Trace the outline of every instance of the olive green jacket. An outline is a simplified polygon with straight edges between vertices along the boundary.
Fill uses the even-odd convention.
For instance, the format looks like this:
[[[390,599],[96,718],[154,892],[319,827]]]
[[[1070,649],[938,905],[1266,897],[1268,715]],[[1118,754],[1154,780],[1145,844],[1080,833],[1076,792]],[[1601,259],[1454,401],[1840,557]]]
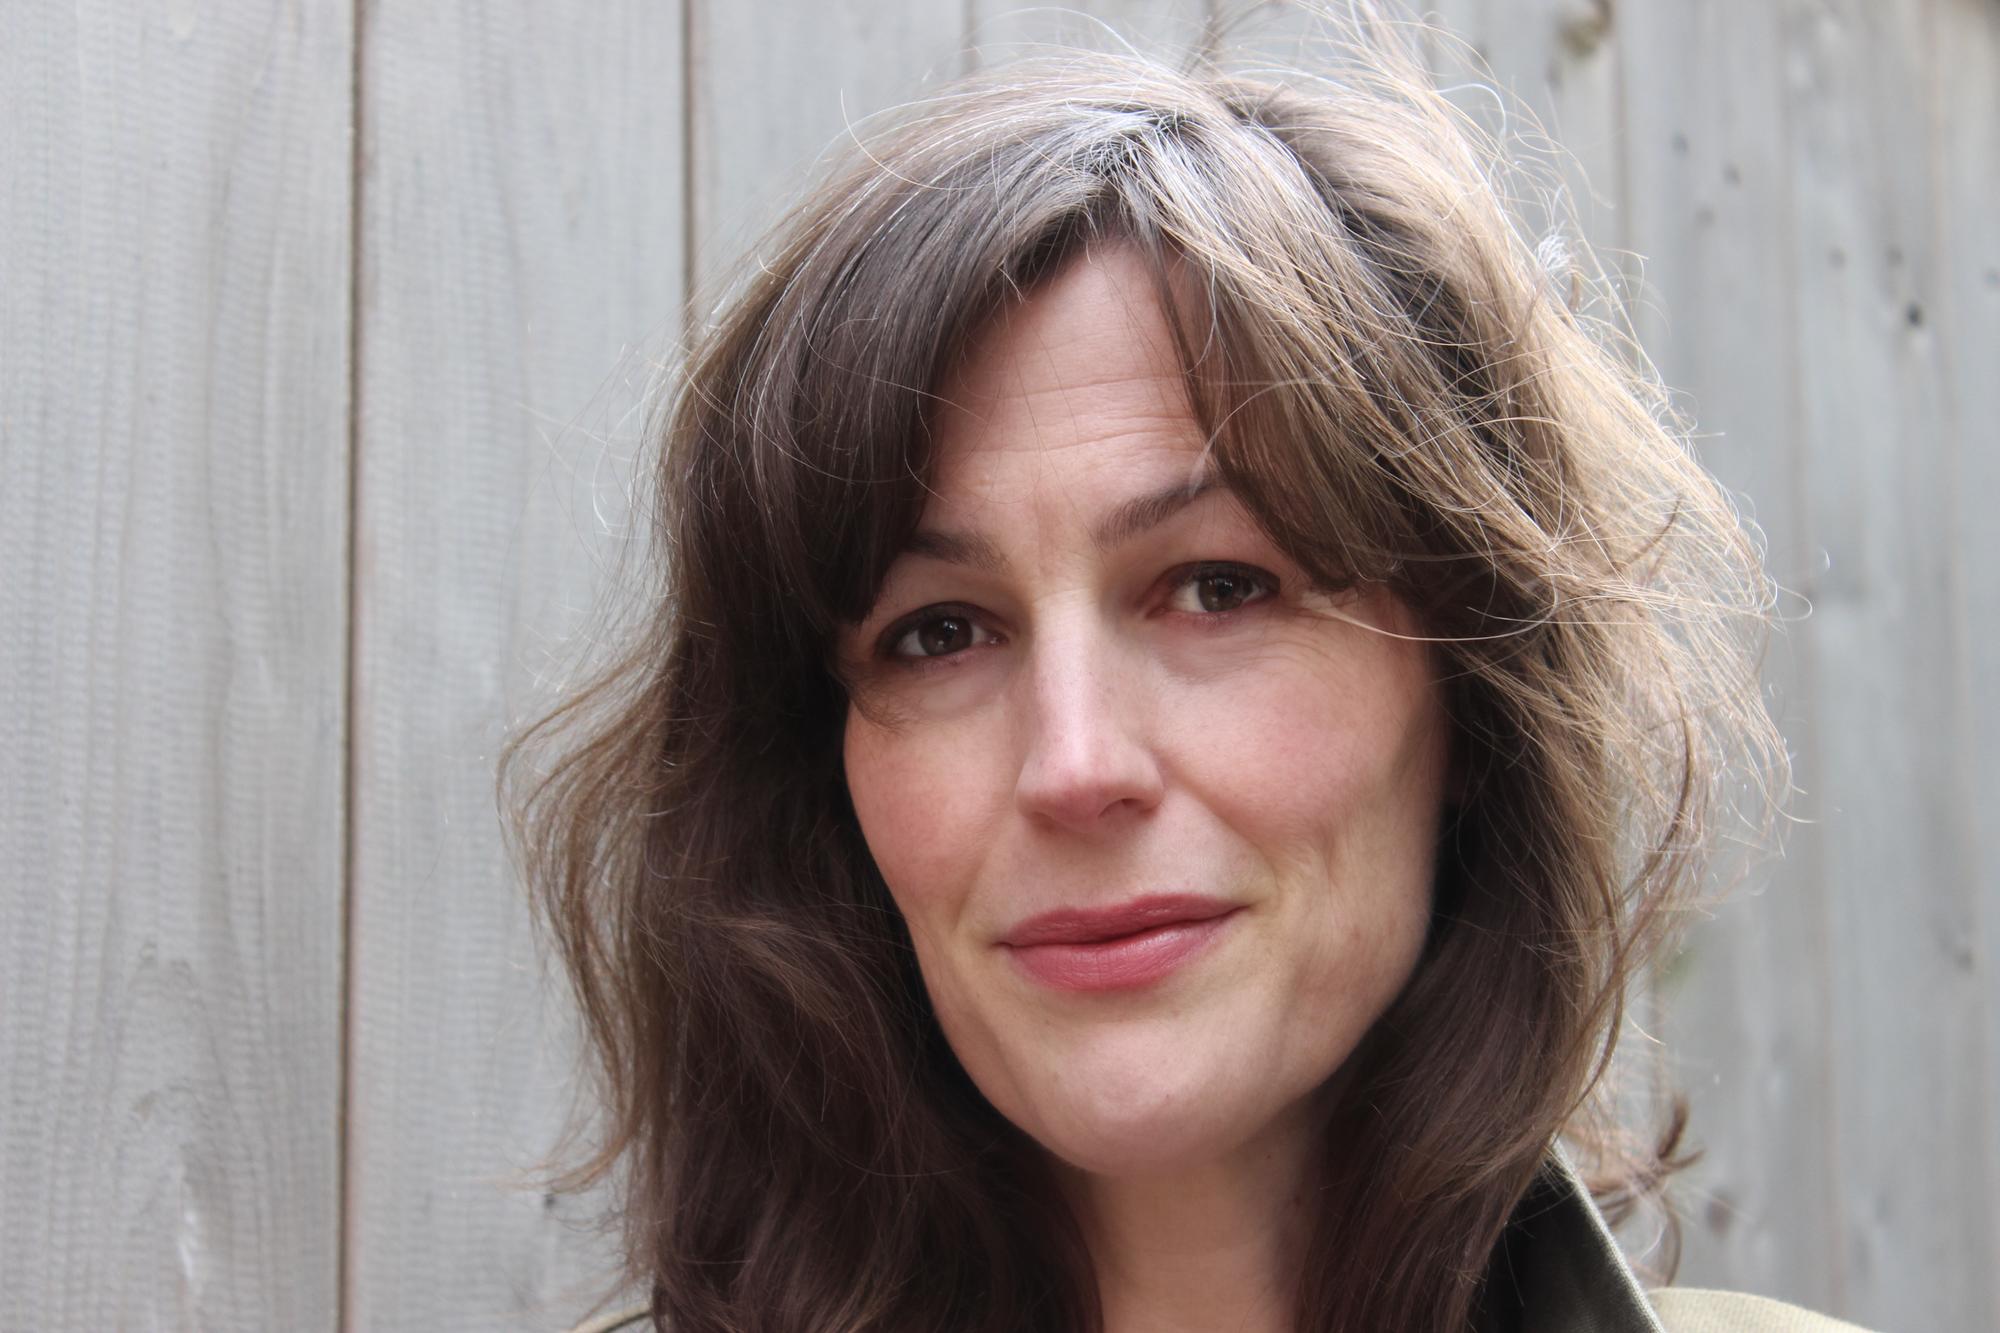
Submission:
[[[1564,1155],[1558,1150],[1513,1216],[1502,1242],[1506,1267],[1511,1268],[1520,1309],[1519,1333],[1863,1333],[1855,1326],[1776,1301],[1746,1294],[1682,1288],[1642,1289],[1589,1195]]]
[[[1515,1213],[1503,1238],[1498,1270],[1512,1282],[1507,1305],[1518,1310],[1517,1333],[1863,1333],[1854,1326],[1759,1296],[1673,1287],[1646,1292],[1634,1276],[1590,1196],[1565,1157],[1557,1151]],[[642,1308],[605,1316],[577,1326],[571,1333],[635,1333],[646,1326],[646,1313]]]

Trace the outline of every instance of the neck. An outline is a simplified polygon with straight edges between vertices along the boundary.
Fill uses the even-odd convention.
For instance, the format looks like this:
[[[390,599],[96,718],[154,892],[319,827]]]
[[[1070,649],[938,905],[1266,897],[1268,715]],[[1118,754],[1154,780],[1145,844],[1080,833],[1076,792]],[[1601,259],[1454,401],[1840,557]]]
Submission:
[[[1110,1176],[1073,1172],[1067,1173],[1098,1284],[1107,1333],[1182,1333],[1226,1329],[1234,1333],[1292,1333],[1298,1264],[1309,1220],[1312,1172],[1311,1135],[1294,1131],[1269,1135],[1217,1159],[1150,1173]]]

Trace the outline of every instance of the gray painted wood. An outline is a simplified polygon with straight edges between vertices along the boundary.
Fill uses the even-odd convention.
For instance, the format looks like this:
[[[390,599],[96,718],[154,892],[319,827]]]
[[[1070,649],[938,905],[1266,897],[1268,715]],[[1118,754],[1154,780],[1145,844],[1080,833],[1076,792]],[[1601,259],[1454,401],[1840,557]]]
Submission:
[[[1230,70],[1284,83],[1300,72],[1313,73],[1320,63],[1314,59],[1325,30],[1313,5],[1297,0],[1214,0],[1214,11],[1221,36],[1224,59]]]
[[[0,772],[0,1195],[0,1328],[308,1329],[359,1328],[562,1328],[598,1295],[609,1253],[580,1226],[595,1200],[549,1206],[524,1180],[565,1111],[572,1046],[562,1002],[546,989],[492,809],[492,762],[502,733],[558,684],[611,562],[630,555],[623,494],[652,363],[670,361],[694,265],[696,310],[847,125],[1016,42],[1090,34],[1093,15],[1158,50],[1184,35],[1202,0],[1089,0],[1069,14],[929,3],[481,5],[385,0],[356,21],[348,6],[21,7],[0,31],[0,618]],[[1762,526],[1792,621],[1773,646],[1768,681],[1803,788],[1785,856],[1718,907],[1659,981],[1660,1024],[1708,1156],[1690,1177],[1687,1280],[1776,1294],[1888,1329],[2000,1326],[1992,1199],[2000,1182],[2000,855],[1985,838],[2000,777],[2000,557],[1984,499],[2000,490],[2000,11],[1988,0],[1435,1],[1583,167],[1587,235],[1644,256],[1639,333],[1698,420],[1702,453]],[[1295,5],[1264,4],[1241,26],[1269,60],[1295,60],[1310,23]],[[348,413],[356,414],[358,492],[349,506]],[[342,1121],[342,1006],[349,1020],[347,1117]],[[352,884],[341,897],[352,781]]]
[[[1956,479],[1949,531],[1964,665],[1955,686],[1966,724],[1958,730],[1963,769],[1942,776],[1937,795],[1959,807],[1954,816],[1972,831],[1970,877],[1979,931],[1972,941],[1983,986],[1984,1056],[1983,1144],[1958,1147],[1961,1163],[1984,1158],[1984,1188],[1968,1166],[1966,1182],[1988,1201],[2000,1190],[2000,841],[1992,836],[2000,821],[2000,668],[2000,530],[1990,517],[1994,496],[2000,496],[2000,269],[2000,40],[2000,5],[1974,0],[1945,0],[1938,5],[1932,41],[1936,73],[1927,110],[1938,133],[1939,233],[1944,255],[1939,284],[1938,351],[1949,371],[1950,438]],[[1992,1264],[1973,1262],[1956,1278],[1983,1286],[1983,1314],[1969,1297],[1975,1327],[2000,1328],[2000,1279]]]
[[[1628,159],[1626,220],[1643,279],[1635,309],[1640,339],[1695,419],[1703,460],[1735,494],[1765,535],[1770,572],[1791,592],[1780,609],[1796,618],[1824,565],[1795,489],[1799,473],[1816,457],[1798,415],[1809,372],[1796,339],[1796,292],[1822,280],[1828,256],[1798,249],[1789,219],[1791,158],[1784,77],[1788,39],[1775,9],[1702,0],[1687,5],[1622,7],[1619,14]],[[1844,1269],[1835,1236],[1844,1185],[1833,1170],[1837,1152],[1825,843],[1811,825],[1788,828],[1786,858],[1754,868],[1752,880],[1691,930],[1686,951],[1658,977],[1670,1071],[1692,1102],[1692,1135],[1705,1157],[1679,1184],[1686,1217],[1683,1281],[1750,1290],[1828,1310],[1845,1309]],[[1823,792],[1817,736],[1822,719],[1811,688],[1821,661],[1807,626],[1791,623],[1773,640],[1766,673],[1779,723],[1792,743],[1808,816]]]
[[[683,301],[682,23],[673,3],[444,4],[374,3],[363,24],[355,684],[353,929],[348,1311],[353,1329],[545,1330],[566,1327],[603,1294],[610,1253],[585,1227],[595,1201],[553,1201],[528,1184],[567,1110],[572,1048],[564,1008],[544,985],[521,891],[505,860],[493,795],[494,762],[505,728],[537,705],[598,591],[598,570],[621,554],[623,490],[640,427],[631,409]]]
[[[955,76],[967,62],[962,8],[929,0],[831,0],[777,10],[716,0],[685,0],[689,7],[689,79],[693,316],[698,325],[728,276],[814,178],[816,166],[843,148],[864,120],[918,97],[926,82]]]
[[[1801,824],[1762,896],[1727,904],[1695,940],[1674,998],[1671,1042],[1694,1072],[1698,1130],[1709,1151],[1686,1277],[1788,1295],[1878,1327],[1979,1327],[1991,1311],[1993,1242],[1984,1149],[1989,1109],[1970,810],[1951,794],[1965,760],[1963,612],[1951,579],[1954,500],[1945,368],[1934,328],[1946,263],[1933,218],[1941,185],[1927,129],[1932,72],[1929,5],[1792,4],[1774,9],[1710,6],[1668,17],[1653,10],[1628,49],[1634,152],[1665,140],[1670,153],[1633,177],[1636,239],[1667,315],[1650,344],[1720,440],[1709,461],[1743,488],[1771,537],[1774,570],[1813,604],[1774,655],[1773,686],[1797,755]]]
[[[1802,635],[1814,652],[1813,809],[1825,822],[1802,833],[1820,843],[1829,926],[1834,1143],[1841,1206],[1837,1256],[1846,1282],[1841,1312],[1870,1327],[1975,1328],[1990,1309],[1993,1181],[1979,1181],[1973,1147],[1984,1133],[1983,1024],[1968,810],[1948,796],[1949,776],[1964,771],[1959,606],[1952,592],[1949,530],[1957,496],[1946,432],[1947,381],[1935,324],[1945,267],[1936,228],[1940,190],[1930,111],[1933,6],[1845,2],[1785,5],[1792,246],[1801,260],[1825,255],[1826,270],[1797,286],[1791,335],[1799,352],[1799,421],[1810,448],[1795,483],[1812,543],[1828,555]]]
[[[1437,0],[1423,8],[1439,27],[1431,41],[1442,86],[1479,124],[1500,138],[1510,157],[1551,200],[1523,197],[1524,222],[1539,237],[1547,234],[1563,212],[1572,212],[1592,243],[1610,249],[1622,246],[1621,202],[1624,166],[1617,36],[1610,0]],[[1483,65],[1493,88],[1483,88],[1476,65]],[[1468,47],[1476,68],[1464,69]]]
[[[345,5],[120,6],[11,6],[0,21],[0,531],[0,1014],[0,1326],[10,1330],[333,1330],[338,1242],[348,335],[350,25]]]
[[[975,63],[987,68],[1015,58],[1043,54],[1052,46],[1134,53],[1174,63],[1199,46],[1215,7],[1207,0],[1076,0],[1060,5],[1023,5],[1011,0],[967,0],[969,42]]]

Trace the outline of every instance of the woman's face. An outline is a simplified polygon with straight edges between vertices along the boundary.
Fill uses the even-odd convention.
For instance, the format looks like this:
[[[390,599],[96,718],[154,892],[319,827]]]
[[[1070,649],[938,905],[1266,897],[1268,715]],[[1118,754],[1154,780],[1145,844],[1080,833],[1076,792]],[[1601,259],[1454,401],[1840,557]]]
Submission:
[[[1310,1128],[1310,1096],[1336,1072],[1412,973],[1426,931],[1449,736],[1428,653],[1408,612],[1382,591],[1318,592],[1200,465],[1204,450],[1147,270],[1130,251],[1110,250],[1074,263],[987,333],[944,394],[937,478],[915,542],[894,564],[874,609],[841,643],[856,699],[845,730],[845,773],[866,842],[906,922],[942,1029],[969,1075],[995,1107],[1059,1158],[1090,1173],[1139,1174],[1213,1162]]]

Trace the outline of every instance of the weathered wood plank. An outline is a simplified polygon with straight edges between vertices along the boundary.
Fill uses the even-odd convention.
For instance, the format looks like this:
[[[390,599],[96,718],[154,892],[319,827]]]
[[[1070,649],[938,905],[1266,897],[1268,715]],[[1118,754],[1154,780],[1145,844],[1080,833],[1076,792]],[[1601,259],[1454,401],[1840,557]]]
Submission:
[[[1454,99],[1526,166],[1549,192],[1561,192],[1555,207],[1571,210],[1593,244],[1611,247],[1621,244],[1623,168],[1620,116],[1620,74],[1613,9],[1608,0],[1435,0],[1423,8],[1442,28],[1437,42],[1439,77]],[[1464,44],[1491,73],[1498,96],[1466,83],[1462,52],[1447,49],[1452,42]],[[1529,228],[1544,234],[1557,217],[1540,199],[1517,200]],[[1559,148],[1552,161],[1546,156],[1549,141]]]
[[[1627,231],[1645,280],[1635,308],[1641,341],[1695,417],[1704,461],[1736,493],[1765,535],[1770,572],[1787,588],[1811,593],[1822,565],[1798,492],[1800,472],[1814,463],[1799,417],[1801,400],[1825,363],[1804,367],[1796,340],[1796,292],[1823,279],[1829,255],[1798,248],[1790,218],[1791,153],[1783,79],[1789,40],[1775,8],[1701,0],[1685,5],[1620,7],[1618,23],[1627,122]],[[1686,952],[1658,977],[1669,1066],[1692,1101],[1691,1136],[1705,1156],[1678,1184],[1686,1216],[1683,1282],[1751,1290],[1828,1310],[1844,1306],[1844,1266],[1834,1230],[1844,1191],[1838,1173],[1826,855],[1820,824],[1789,828],[1785,860],[1756,867],[1751,885],[1691,931]],[[1824,814],[1815,680],[1817,640],[1794,624],[1775,637],[1766,672],[1780,726],[1791,740],[1808,816]],[[1796,617],[1805,607],[1794,591],[1782,609]]]
[[[347,5],[124,6],[10,6],[0,23],[0,545],[0,1117],[0,1328],[18,1329],[332,1330],[337,1304],[347,446],[351,16]]]
[[[1060,5],[1024,5],[1018,0],[967,0],[968,40],[975,63],[986,68],[1020,57],[1042,54],[1051,46],[1138,53],[1172,62],[1198,46],[1215,7],[1209,0],[1076,0]]]
[[[866,118],[919,96],[925,81],[956,75],[966,60],[962,7],[928,0],[832,0],[788,8],[775,26],[770,10],[716,0],[685,0],[689,7],[689,83],[693,300],[697,324],[718,295],[717,284],[778,220],[783,209],[802,194],[822,156],[839,147]]]
[[[2000,820],[2000,667],[2000,528],[1991,517],[1993,497],[2000,496],[2000,221],[2000,6],[1983,0],[1939,0],[1932,44],[1933,80],[1929,113],[1936,137],[1942,247],[1938,351],[1948,368],[1955,507],[1949,528],[1958,600],[1954,615],[1965,636],[1964,663],[1956,685],[1966,724],[1958,732],[1963,769],[1941,774],[1941,798],[1959,807],[1955,817],[1972,830],[1970,878],[1980,932],[1974,942],[1982,987],[1985,1031],[1984,1142],[1963,1148],[1964,1191],[1989,1201],[2000,1195],[2000,843],[1992,835]],[[1978,1290],[1966,1299],[1973,1327],[2000,1328],[2000,1266],[1974,1261],[1960,1274],[1945,1273],[1941,1280],[1964,1280]],[[1984,1157],[1983,1186],[1970,1163]],[[1988,1231],[1988,1255],[2000,1241]]]
[[[626,464],[638,441],[637,402],[653,335],[677,332],[683,292],[682,20],[677,5],[655,1],[553,5],[387,2],[370,6],[363,26],[358,421],[352,1089],[348,1301],[355,1329],[547,1330],[565,1327],[600,1295],[610,1256],[582,1229],[590,1201],[551,1201],[520,1183],[551,1146],[569,1095],[568,1010],[540,972],[522,895],[505,860],[494,808],[493,765],[504,728],[539,702],[531,687],[594,598],[597,566],[618,557]]]
[[[1983,1135],[1984,1047],[1968,810],[1943,794],[1964,766],[1957,618],[1948,535],[1956,501],[1946,429],[1944,364],[1935,323],[1945,271],[1936,222],[1940,193],[1931,109],[1930,3],[1882,5],[1871,0],[1795,0],[1785,5],[1794,254],[1826,261],[1816,279],[1798,284],[1792,331],[1802,370],[1799,417],[1810,451],[1798,478],[1812,543],[1828,553],[1812,616],[1800,629],[1813,643],[1818,827],[1805,831],[1819,843],[1829,911],[1836,1151],[1830,1165],[1843,1191],[1838,1239],[1846,1282],[1842,1312],[1868,1327],[1979,1328],[1990,1305],[1965,1278],[1987,1273],[1996,1250],[1986,1183],[1967,1189],[1967,1165]]]

